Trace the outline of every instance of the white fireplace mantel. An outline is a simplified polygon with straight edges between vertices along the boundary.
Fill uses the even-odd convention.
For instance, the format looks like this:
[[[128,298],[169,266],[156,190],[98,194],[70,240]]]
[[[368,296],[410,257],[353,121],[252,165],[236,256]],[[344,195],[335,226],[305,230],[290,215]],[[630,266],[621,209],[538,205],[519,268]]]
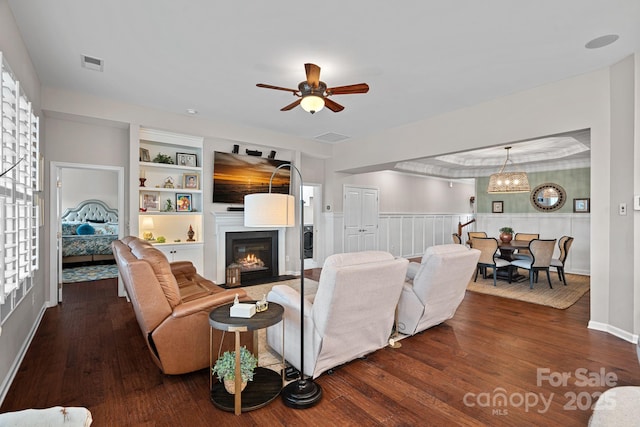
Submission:
[[[216,283],[224,283],[226,279],[225,273],[226,267],[226,233],[231,232],[271,231],[278,231],[278,275],[284,275],[285,261],[285,237],[286,227],[273,227],[269,228],[261,227],[244,227],[244,212],[217,212],[213,211],[212,214],[214,218],[216,249]]]

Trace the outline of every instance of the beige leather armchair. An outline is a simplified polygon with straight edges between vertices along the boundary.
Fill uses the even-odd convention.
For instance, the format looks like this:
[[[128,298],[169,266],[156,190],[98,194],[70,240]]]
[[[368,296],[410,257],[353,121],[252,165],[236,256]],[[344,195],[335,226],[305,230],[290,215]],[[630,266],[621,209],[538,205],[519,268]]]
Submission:
[[[225,290],[199,275],[191,263],[186,261],[170,263],[162,252],[155,248],[149,242],[129,236],[112,243],[113,252],[128,295],[131,301],[137,320],[154,362],[166,374],[182,374],[210,367],[210,340],[209,313],[213,308],[232,302],[238,293],[240,300],[248,300],[243,289]],[[253,350],[253,341],[251,333],[243,333],[241,345]],[[234,334],[227,334],[223,346],[224,350],[233,349]],[[214,345],[220,345],[222,332],[214,329]]]
[[[447,244],[428,247],[420,263],[413,262],[409,264],[407,275],[407,281],[404,285],[398,304],[398,331],[404,334],[412,335],[452,318],[465,295],[466,289],[476,267],[480,256],[480,250],[470,249],[463,245],[455,244]]]
[[[394,257],[391,253],[376,251],[353,252],[328,256],[323,267],[314,301],[304,300],[304,374],[315,378],[330,369],[385,347],[392,332],[396,307],[406,273],[408,260]],[[284,306],[285,332],[285,348],[283,354],[282,343],[282,325],[278,324],[267,329],[267,343],[295,367],[300,370],[300,293],[287,285],[275,285],[266,298]]]

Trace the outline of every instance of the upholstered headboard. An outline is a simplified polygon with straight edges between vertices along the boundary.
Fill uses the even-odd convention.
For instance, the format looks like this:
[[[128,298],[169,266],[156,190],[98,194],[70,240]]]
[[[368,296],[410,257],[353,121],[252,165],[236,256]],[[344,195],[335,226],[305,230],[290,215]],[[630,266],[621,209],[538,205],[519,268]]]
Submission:
[[[75,208],[66,209],[62,215],[62,221],[78,221],[85,222],[89,221],[94,222],[105,222],[114,223],[118,222],[118,210],[112,209],[102,201],[93,199],[89,199],[82,202]]]

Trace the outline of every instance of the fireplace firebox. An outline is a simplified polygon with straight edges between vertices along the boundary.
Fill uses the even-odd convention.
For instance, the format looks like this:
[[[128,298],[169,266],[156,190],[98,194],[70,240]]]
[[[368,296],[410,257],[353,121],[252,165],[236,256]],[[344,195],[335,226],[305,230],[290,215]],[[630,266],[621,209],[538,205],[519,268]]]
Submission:
[[[240,268],[240,277],[241,283],[244,283],[260,279],[265,279],[278,277],[278,231],[251,231],[249,232],[228,232],[225,234],[226,244],[225,259],[226,257],[226,267],[234,266]]]

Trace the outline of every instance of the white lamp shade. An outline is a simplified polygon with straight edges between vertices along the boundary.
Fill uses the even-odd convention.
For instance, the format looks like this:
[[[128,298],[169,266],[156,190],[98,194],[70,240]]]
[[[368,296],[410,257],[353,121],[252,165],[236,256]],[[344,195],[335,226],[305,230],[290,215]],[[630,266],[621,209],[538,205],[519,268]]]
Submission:
[[[142,221],[142,228],[147,230],[152,229],[154,229],[154,223],[153,218],[149,217],[144,217]]]
[[[244,225],[247,227],[293,227],[295,224],[295,198],[291,195],[275,193],[258,193],[246,195],[244,199]]]

